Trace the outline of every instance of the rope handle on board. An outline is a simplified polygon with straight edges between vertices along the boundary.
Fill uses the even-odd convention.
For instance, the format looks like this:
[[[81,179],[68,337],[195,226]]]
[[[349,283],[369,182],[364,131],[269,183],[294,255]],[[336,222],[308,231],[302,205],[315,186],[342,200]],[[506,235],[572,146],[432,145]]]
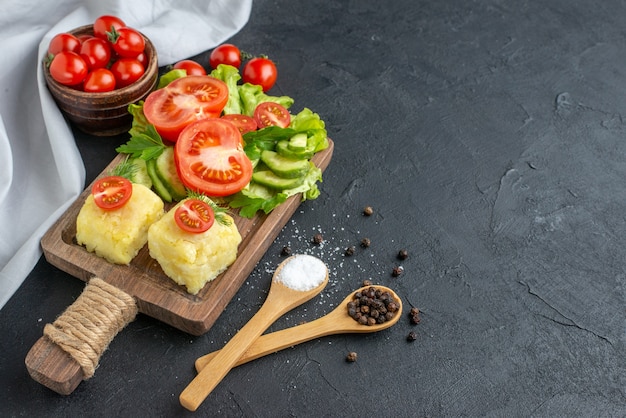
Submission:
[[[135,319],[138,309],[134,298],[118,288],[111,285],[99,278],[91,278],[80,296],[51,324],[45,324],[43,336],[31,349],[26,358],[26,364],[30,374],[37,381],[61,394],[69,394],[83,380],[91,378],[98,366],[100,358],[118,332]],[[58,349],[65,353],[66,365],[59,364]],[[53,362],[50,356],[55,352],[57,357]],[[70,376],[76,383],[67,383]],[[50,348],[50,344],[59,348]],[[41,347],[48,346],[47,350]]]

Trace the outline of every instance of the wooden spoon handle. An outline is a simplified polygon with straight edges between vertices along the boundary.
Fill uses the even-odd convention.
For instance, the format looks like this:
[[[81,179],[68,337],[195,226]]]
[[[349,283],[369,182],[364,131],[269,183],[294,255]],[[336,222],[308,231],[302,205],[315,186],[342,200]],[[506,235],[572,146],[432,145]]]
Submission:
[[[217,385],[234,366],[237,361],[241,356],[258,337],[277,319],[283,314],[285,310],[276,310],[274,306],[266,302],[252,318],[220,351],[213,359],[191,382],[183,391],[179,396],[179,400],[182,406],[191,411],[195,411]]]
[[[82,381],[91,377],[96,369],[101,355],[118,332],[134,319],[138,310],[134,298],[121,290],[98,278],[92,278],[82,293],[52,324],[47,324],[44,329],[44,334],[33,346],[26,357],[25,364],[29,373],[34,380],[62,395],[69,395]]]
[[[258,337],[236,362],[233,366],[238,366],[264,356],[307,341],[325,336],[345,332],[343,328],[337,326],[337,316],[327,315],[311,322],[266,334]],[[206,367],[221,350],[216,350],[197,359],[195,363],[196,370],[199,372]]]

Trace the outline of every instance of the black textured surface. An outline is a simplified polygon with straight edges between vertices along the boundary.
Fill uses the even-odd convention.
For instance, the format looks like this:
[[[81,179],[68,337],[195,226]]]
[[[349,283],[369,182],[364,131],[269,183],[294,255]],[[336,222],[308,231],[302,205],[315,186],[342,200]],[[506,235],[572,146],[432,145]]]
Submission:
[[[379,334],[330,336],[276,353],[233,370],[194,414],[202,416],[626,416],[625,298],[626,198],[626,126],[622,115],[626,104],[624,3],[619,1],[393,1],[302,2],[256,0],[249,24],[231,40],[250,53],[265,53],[278,61],[280,74],[274,92],[295,98],[294,111],[307,106],[321,115],[337,148],[323,180],[320,199],[304,203],[208,334],[195,338],[141,315],[113,341],[94,377],[63,398],[29,379],[23,359],[44,328],[80,294],[83,283],[41,261],[0,315],[0,413],[4,416],[193,416],[179,405],[178,396],[195,374],[193,364],[196,357],[219,348],[260,308],[283,246],[320,256],[331,269],[330,285],[318,298],[282,317],[271,329],[279,329],[324,315],[365,279],[392,287],[403,299],[406,311],[414,305],[422,310],[421,324],[412,326],[407,318]],[[113,158],[115,146],[126,138],[100,139],[77,135],[90,180]],[[317,231],[326,239],[318,248],[309,241]],[[410,258],[401,262],[395,256],[399,249],[407,248]],[[345,362],[348,351],[358,352],[357,363]],[[390,271],[401,263],[405,273],[393,278]],[[370,218],[360,213],[368,204],[376,211]],[[345,247],[356,245],[353,257],[344,257]],[[358,246],[364,236],[372,240],[369,249]],[[411,330],[418,334],[412,344],[405,339]]]

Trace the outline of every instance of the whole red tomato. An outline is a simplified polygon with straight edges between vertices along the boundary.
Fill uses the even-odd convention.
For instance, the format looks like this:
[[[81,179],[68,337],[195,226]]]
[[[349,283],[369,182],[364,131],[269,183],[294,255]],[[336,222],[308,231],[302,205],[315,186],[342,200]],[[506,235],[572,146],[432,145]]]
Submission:
[[[143,52],[145,48],[145,40],[141,34],[135,29],[127,27],[123,27],[112,32],[109,37],[113,49],[121,58],[135,58]]]
[[[209,58],[209,62],[210,66],[214,69],[220,64],[224,64],[233,66],[239,68],[241,64],[241,53],[239,49],[235,45],[231,44],[222,44],[214,49],[211,53]]]
[[[257,57],[251,59],[245,64],[242,75],[242,81],[245,83],[249,83],[262,86],[264,92],[265,92],[271,89],[275,83],[277,78],[277,68],[273,61],[265,57]]]
[[[183,60],[176,63],[173,67],[175,69],[182,69],[186,71],[187,75],[206,75],[206,70],[198,63],[192,60]]]
[[[109,70],[105,68],[97,68],[89,73],[86,77],[82,87],[85,92],[106,92],[114,90],[116,86],[116,82],[114,74]]]
[[[95,20],[93,26],[94,36],[108,41],[108,33],[126,26],[123,20],[116,16],[110,15],[102,15]]]
[[[111,71],[114,75],[116,82],[116,87],[119,88],[127,86],[135,82],[144,74],[145,70],[144,68],[138,60],[130,58],[120,58],[112,64]]]
[[[77,53],[69,51],[62,51],[54,56],[49,68],[50,73],[53,79],[62,84],[70,86],[75,86],[82,82],[85,78],[88,71],[88,67],[86,63]]]
[[[71,34],[67,33],[59,33],[52,38],[49,45],[48,49],[48,53],[54,55],[62,51],[71,51],[79,54],[81,47],[81,41],[75,36]]]
[[[80,51],[80,56],[85,60],[88,65],[90,70],[93,70],[98,68],[102,68],[108,65],[111,58],[111,51],[108,43],[101,38],[91,37],[83,42]]]

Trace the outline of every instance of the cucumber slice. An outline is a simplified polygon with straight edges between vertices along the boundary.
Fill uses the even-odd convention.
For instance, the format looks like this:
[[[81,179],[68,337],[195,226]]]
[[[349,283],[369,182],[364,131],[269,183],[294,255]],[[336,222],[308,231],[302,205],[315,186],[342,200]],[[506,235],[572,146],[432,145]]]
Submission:
[[[152,187],[159,197],[166,202],[172,202],[172,196],[164,185],[157,173],[156,166],[156,159],[151,159],[146,162],[147,173],[152,181]]]
[[[290,140],[279,140],[276,145],[276,152],[281,155],[288,158],[306,160],[310,159],[314,154],[314,150],[305,148],[305,150],[301,151],[293,151],[289,146]]]
[[[291,151],[298,152],[303,152],[306,150],[307,144],[307,137],[306,133],[298,133],[289,139],[289,141],[288,146]]]
[[[290,179],[302,177],[308,172],[309,168],[308,160],[294,159],[283,156],[274,151],[264,150],[261,154],[261,159],[267,166],[270,170],[280,177]]]
[[[141,158],[134,158],[128,162],[133,166],[132,173],[130,177],[131,182],[144,185],[148,188],[152,188],[152,180],[148,174],[145,160]]]
[[[179,177],[177,171],[174,158],[174,150],[172,146],[166,147],[156,160],[156,172],[163,184],[170,194],[173,200],[179,201],[187,197],[187,190]]]
[[[252,179],[258,183],[265,186],[273,189],[277,189],[281,190],[285,189],[289,189],[297,187],[303,183],[304,177],[294,178],[286,178],[280,177],[273,172],[269,170],[265,170],[263,171],[258,171],[253,173]]]

